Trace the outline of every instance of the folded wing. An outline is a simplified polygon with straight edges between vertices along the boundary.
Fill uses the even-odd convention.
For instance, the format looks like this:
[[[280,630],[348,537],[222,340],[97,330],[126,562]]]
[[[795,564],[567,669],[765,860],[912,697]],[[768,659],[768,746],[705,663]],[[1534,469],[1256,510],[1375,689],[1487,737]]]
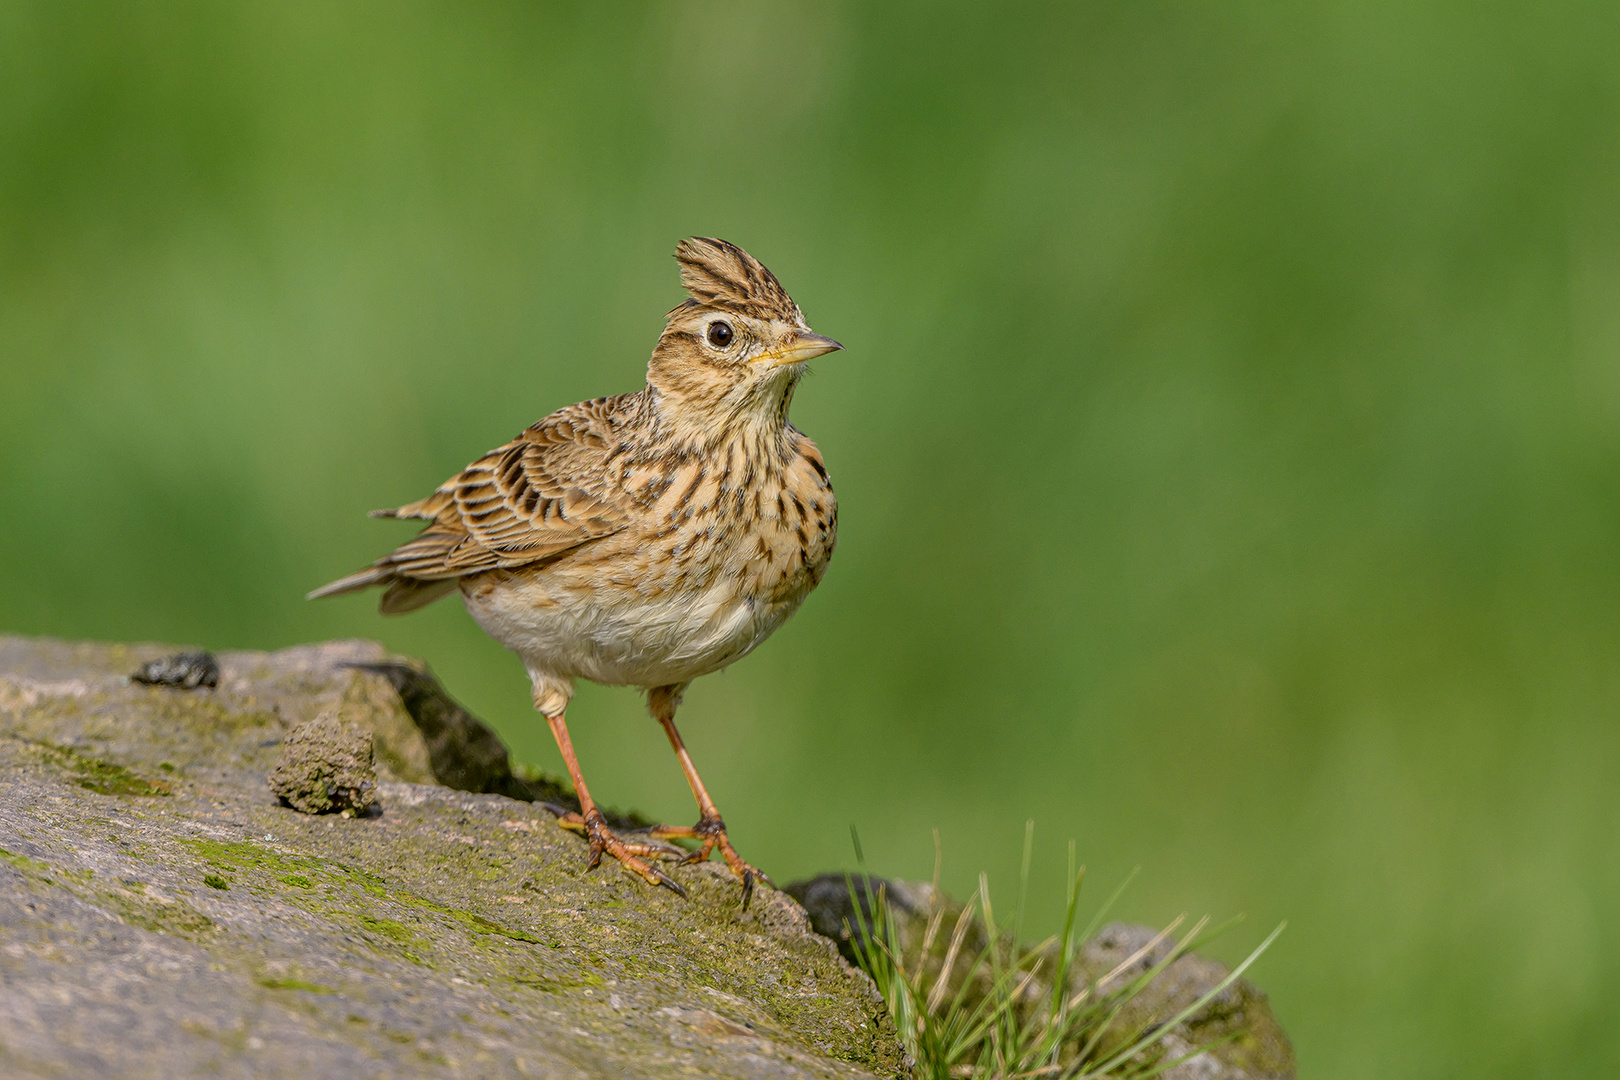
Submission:
[[[429,520],[423,532],[368,568],[309,593],[310,599],[387,585],[380,607],[385,614],[414,610],[454,590],[458,579],[490,570],[519,567],[553,559],[590,542],[616,533],[629,523],[630,506],[605,463],[613,441],[614,418],[625,406],[624,398],[608,398],[572,406],[552,414],[509,443],[486,454],[424,499],[393,510],[376,511],[375,516]]]

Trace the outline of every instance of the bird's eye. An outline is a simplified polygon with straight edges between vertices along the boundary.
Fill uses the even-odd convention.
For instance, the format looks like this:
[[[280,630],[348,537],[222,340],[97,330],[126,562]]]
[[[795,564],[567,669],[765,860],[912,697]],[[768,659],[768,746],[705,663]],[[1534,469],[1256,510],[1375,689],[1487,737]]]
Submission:
[[[707,341],[716,348],[724,348],[730,344],[734,335],[731,325],[724,321],[715,321],[708,326],[707,333]]]

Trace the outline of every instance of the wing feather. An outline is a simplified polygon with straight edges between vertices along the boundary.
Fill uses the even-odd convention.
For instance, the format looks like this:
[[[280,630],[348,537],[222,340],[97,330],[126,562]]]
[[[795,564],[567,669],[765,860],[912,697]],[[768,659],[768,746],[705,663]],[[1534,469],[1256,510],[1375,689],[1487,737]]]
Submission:
[[[417,587],[407,583],[447,581],[493,569],[519,567],[555,557],[621,530],[630,523],[634,504],[620,487],[606,460],[613,444],[614,420],[630,407],[635,394],[572,405],[549,416],[513,440],[481,457],[424,499],[393,509],[373,512],[375,516],[428,520],[424,531],[369,568],[310,595],[332,595],[376,585],[391,586],[383,604],[386,611],[411,610],[451,590]]]

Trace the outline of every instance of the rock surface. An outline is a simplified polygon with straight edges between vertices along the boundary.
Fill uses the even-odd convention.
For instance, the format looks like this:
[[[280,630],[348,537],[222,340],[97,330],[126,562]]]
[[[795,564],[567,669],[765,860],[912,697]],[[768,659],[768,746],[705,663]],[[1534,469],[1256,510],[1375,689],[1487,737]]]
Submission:
[[[1291,1043],[1275,1018],[1265,994],[1241,977],[1165,1037],[1162,1046],[1167,1059],[1187,1059],[1162,1073],[1164,1080],[1292,1080],[1296,1071]],[[1151,928],[1116,923],[1107,925],[1080,949],[1076,978],[1071,985],[1096,984],[1107,977],[1102,989],[1121,985],[1145,973],[1169,955],[1173,942],[1161,939]],[[1122,1031],[1141,1030],[1167,1016],[1176,1015],[1221,982],[1230,973],[1225,966],[1191,952],[1176,959],[1123,1008],[1117,1024]],[[1197,1053],[1205,1045],[1213,1049]]]
[[[136,685],[127,676],[175,650],[158,646],[101,646],[0,637],[0,1060],[9,1076],[669,1077],[847,1077],[900,1075],[903,1065],[890,1022],[869,982],[848,967],[788,896],[766,891],[742,914],[734,881],[714,863],[673,870],[692,899],[649,888],[610,863],[587,873],[584,844],[539,808],[506,797],[567,799],[554,782],[514,775],[494,737],[442,695],[421,669],[359,641],[260,653],[220,653],[217,689]],[[289,732],[327,711],[374,731],[380,814],[309,816],[279,805],[265,781]]]

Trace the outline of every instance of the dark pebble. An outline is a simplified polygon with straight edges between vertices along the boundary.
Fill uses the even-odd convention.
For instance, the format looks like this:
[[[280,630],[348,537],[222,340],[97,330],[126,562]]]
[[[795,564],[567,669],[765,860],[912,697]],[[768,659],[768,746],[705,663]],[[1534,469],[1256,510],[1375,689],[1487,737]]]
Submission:
[[[207,652],[188,652],[177,654],[145,664],[130,676],[132,681],[149,685],[173,687],[183,689],[195,689],[199,687],[216,687],[219,679],[219,666],[214,656]]]

